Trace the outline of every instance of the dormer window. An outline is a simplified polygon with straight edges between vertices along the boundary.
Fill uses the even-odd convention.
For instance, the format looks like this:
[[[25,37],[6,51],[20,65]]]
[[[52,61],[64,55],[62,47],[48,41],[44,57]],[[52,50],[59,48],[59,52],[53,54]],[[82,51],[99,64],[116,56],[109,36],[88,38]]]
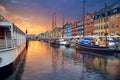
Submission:
[[[116,13],[117,11],[117,9],[115,9],[114,8],[113,13]]]

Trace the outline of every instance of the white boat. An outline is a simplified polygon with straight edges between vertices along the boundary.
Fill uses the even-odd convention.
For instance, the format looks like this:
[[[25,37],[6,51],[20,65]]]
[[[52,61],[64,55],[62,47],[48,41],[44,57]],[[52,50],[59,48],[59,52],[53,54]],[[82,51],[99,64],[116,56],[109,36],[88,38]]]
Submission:
[[[4,77],[8,76],[9,72],[11,75],[12,73],[16,68],[19,62],[20,58],[21,55],[23,50],[25,49],[26,45],[26,36],[24,32],[22,31],[16,26],[12,23],[10,22],[0,22],[0,79],[4,78]]]
[[[64,46],[69,47],[75,47],[75,45],[77,41],[75,38],[73,38],[66,40],[69,42]]]
[[[68,43],[65,39],[61,38],[59,40],[59,44],[62,45],[66,45]]]

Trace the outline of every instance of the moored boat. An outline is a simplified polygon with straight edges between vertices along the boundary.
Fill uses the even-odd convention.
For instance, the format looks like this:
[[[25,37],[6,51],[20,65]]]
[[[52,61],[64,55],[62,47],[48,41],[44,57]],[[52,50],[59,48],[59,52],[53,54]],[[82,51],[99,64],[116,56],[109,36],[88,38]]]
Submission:
[[[114,53],[114,49],[110,49],[109,47],[105,47],[96,45],[92,45],[80,44],[76,44],[76,49],[83,50],[84,51],[88,51],[96,53],[105,54],[113,54]]]
[[[67,43],[67,41],[65,39],[61,38],[59,40],[59,44],[62,45],[66,45]]]
[[[120,53],[120,50],[115,49],[114,52],[116,53]]]
[[[68,43],[69,44],[65,44],[65,47],[70,48],[70,44]]]
[[[25,49],[26,45],[26,36],[24,32],[22,31],[16,26],[12,23],[10,22],[0,22],[0,79],[2,79],[8,76],[14,72],[15,71],[20,60],[20,56],[21,56],[23,50]]]
[[[76,47],[75,45],[76,49],[77,49],[81,50],[86,51],[97,53],[104,54],[113,54],[114,53],[114,49],[112,48],[107,47],[109,46],[103,46],[95,45],[94,39],[90,38],[86,38],[84,39],[83,39],[79,42],[81,43],[76,43]]]
[[[53,39],[50,41],[50,45],[54,47],[59,47],[59,40],[57,39]]]

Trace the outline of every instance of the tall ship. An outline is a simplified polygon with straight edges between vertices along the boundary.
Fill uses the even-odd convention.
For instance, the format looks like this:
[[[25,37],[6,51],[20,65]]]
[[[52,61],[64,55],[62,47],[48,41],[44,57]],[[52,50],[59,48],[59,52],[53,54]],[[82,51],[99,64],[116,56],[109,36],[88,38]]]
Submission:
[[[21,55],[24,54],[21,52],[25,49],[26,45],[26,34],[16,26],[12,23],[8,21],[1,21],[0,24],[0,80],[9,75],[10,74],[11,74],[15,71],[20,60]]]

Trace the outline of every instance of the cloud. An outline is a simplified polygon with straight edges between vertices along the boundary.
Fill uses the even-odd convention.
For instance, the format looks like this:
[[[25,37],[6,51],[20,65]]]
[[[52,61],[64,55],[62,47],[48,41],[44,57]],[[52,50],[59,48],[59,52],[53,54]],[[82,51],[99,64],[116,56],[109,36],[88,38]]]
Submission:
[[[30,18],[26,17],[22,16],[23,15],[11,14],[9,12],[9,15],[7,15],[7,19],[11,22],[13,23],[22,30],[24,31],[28,28],[29,28],[34,24],[30,21],[32,21],[32,17],[28,17]],[[6,18],[6,17],[5,16],[5,18]]]
[[[18,1],[16,0],[12,0],[12,3],[18,3]]]
[[[12,18],[13,19],[19,21],[26,21],[24,22],[29,21],[30,21],[30,18],[17,15],[13,15]]]
[[[28,0],[10,0],[10,3],[14,4],[12,5],[23,6],[27,6],[28,4],[28,2],[25,2]]]
[[[7,11],[5,7],[1,5],[0,6],[0,15],[5,16],[6,16],[8,12]]]

